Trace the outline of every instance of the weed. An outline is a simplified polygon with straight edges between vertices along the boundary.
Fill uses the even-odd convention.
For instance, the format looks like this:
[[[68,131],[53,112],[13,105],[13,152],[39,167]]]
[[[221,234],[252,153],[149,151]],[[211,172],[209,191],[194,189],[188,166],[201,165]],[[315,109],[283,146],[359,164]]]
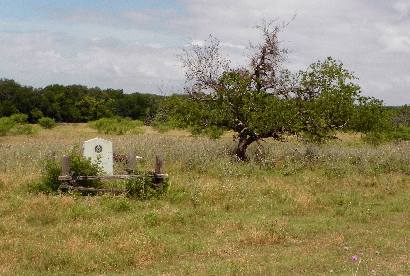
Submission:
[[[143,218],[146,225],[151,227],[158,226],[159,224],[159,220],[158,215],[154,212],[150,212],[150,213],[145,214]]]
[[[159,198],[168,191],[169,185],[169,179],[163,179],[163,182],[158,184],[155,183],[153,175],[150,173],[145,173],[147,174],[140,173],[141,177],[136,179],[130,179],[126,181],[126,190],[128,195],[135,198],[143,200],[154,198]]]

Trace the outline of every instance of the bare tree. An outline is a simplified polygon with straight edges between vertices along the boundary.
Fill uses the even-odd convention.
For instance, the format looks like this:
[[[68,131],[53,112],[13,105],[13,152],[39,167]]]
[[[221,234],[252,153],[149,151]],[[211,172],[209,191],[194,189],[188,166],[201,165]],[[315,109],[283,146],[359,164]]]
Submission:
[[[215,91],[219,89],[219,79],[223,73],[229,70],[230,60],[222,56],[220,46],[220,41],[211,35],[210,35],[207,41],[205,41],[203,45],[192,44],[189,49],[183,49],[183,53],[180,57],[181,60],[185,69],[186,83],[186,92],[193,97],[197,97],[203,93]]]

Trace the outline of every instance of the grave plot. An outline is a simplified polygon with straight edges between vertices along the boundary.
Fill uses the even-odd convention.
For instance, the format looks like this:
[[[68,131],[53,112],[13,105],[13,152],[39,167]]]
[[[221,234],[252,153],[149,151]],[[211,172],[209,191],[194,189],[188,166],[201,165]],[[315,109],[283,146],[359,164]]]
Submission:
[[[81,181],[103,180],[107,181],[112,180],[128,180],[146,178],[150,178],[154,188],[161,188],[168,175],[163,172],[163,161],[161,157],[157,155],[156,158],[153,171],[140,174],[136,174],[136,160],[141,158],[131,151],[126,158],[127,169],[126,170],[126,174],[114,175],[113,165],[114,167],[113,148],[112,142],[101,138],[95,138],[84,142],[83,147],[83,156],[90,161],[99,165],[103,173],[100,175],[86,175],[74,176],[70,168],[70,159],[67,155],[63,156],[61,163],[62,168],[61,173],[58,179],[61,183],[60,188],[61,191],[75,191],[97,193],[106,193],[121,194],[127,191],[124,189],[85,187],[81,186]]]

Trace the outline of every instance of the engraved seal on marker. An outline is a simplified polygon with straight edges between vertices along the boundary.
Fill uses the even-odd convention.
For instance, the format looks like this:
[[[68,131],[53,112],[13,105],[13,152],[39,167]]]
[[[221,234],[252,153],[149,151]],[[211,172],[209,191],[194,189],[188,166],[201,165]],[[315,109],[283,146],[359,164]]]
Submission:
[[[95,152],[97,153],[101,153],[102,151],[102,146],[101,145],[97,145],[96,147],[95,145]]]

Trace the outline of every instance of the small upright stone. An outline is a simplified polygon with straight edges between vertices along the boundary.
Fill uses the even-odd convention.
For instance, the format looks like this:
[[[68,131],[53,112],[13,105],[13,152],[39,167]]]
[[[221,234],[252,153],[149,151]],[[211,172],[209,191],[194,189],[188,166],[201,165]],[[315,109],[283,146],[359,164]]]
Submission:
[[[83,154],[85,158],[90,158],[92,162],[100,162],[100,165],[105,173],[108,175],[113,175],[113,151],[112,142],[110,141],[99,138],[95,138],[84,142],[83,147]]]

